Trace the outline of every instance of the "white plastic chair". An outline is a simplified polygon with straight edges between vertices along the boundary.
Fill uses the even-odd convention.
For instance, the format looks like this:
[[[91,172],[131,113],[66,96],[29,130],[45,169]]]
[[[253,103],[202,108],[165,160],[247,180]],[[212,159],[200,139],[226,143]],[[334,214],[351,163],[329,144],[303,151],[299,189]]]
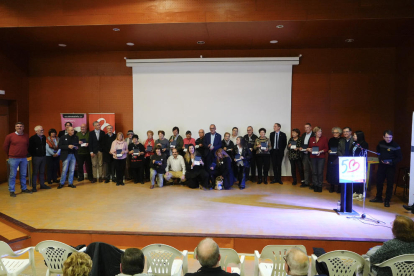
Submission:
[[[220,248],[220,254],[221,258],[219,263],[223,270],[227,271],[227,268],[230,268],[232,270],[229,272],[239,274],[240,276],[244,276],[244,265],[245,255],[241,255],[240,258],[238,254],[234,249],[228,248]],[[198,248],[195,248],[193,258],[196,259],[196,254],[197,256],[196,249]],[[231,266],[228,264],[233,264],[240,265],[240,267],[238,266]]]
[[[180,276],[182,272],[185,274],[188,272],[188,253],[187,249],[182,252],[170,246],[162,244],[154,244],[146,246],[141,250],[145,256],[147,260],[148,274],[160,276]]]
[[[364,264],[366,263],[362,256],[356,253],[350,251],[341,250],[333,251],[324,254],[317,258],[316,255],[312,254],[312,262],[311,267],[312,275],[317,275],[316,266],[316,261],[325,263],[328,269],[330,276],[348,276],[359,275],[368,275],[370,269]],[[363,273],[359,273],[363,270]]]
[[[48,240],[38,243],[35,248],[36,252],[41,253],[46,263],[47,268],[46,276],[53,274],[63,274],[63,263],[68,257],[70,253],[80,252],[68,245],[60,242],[51,240]]]
[[[34,248],[30,247],[20,250],[14,252],[6,242],[0,241],[0,258],[1,256],[0,265],[0,275],[17,276],[21,274],[27,267],[31,266],[32,274],[36,276],[35,266],[34,253]],[[18,257],[28,252],[29,254],[29,259],[16,259],[4,258],[7,257]]]
[[[263,248],[261,254],[256,250],[254,251],[255,263],[254,272],[254,276],[258,276],[260,271],[260,276],[286,276],[285,266],[285,262],[283,258],[291,248],[296,247],[302,250],[306,253],[306,248],[302,245],[268,245]],[[266,262],[262,262],[259,260],[271,260],[273,263]]]
[[[375,266],[382,268],[387,267],[391,268],[392,274],[394,276],[401,276],[414,275],[414,254],[404,254],[406,255],[402,255],[395,257],[394,257]]]

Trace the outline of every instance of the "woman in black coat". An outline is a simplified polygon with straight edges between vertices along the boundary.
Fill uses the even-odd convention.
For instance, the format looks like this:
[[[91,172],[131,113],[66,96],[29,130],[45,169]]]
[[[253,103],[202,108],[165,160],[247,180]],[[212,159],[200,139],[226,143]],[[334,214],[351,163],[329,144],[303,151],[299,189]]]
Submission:
[[[208,179],[209,175],[204,169],[204,162],[202,161],[201,156],[195,151],[195,147],[193,144],[189,144],[188,149],[184,157],[184,160],[186,168],[186,172],[185,176],[186,180],[186,185],[190,188],[194,189],[199,187],[204,189],[208,188]],[[196,157],[200,157],[200,161],[195,162]],[[200,185],[201,182],[201,187]]]
[[[239,136],[236,140],[236,145],[233,150],[234,154],[234,161],[233,163],[237,173],[235,176],[237,176],[238,184],[238,185],[241,190],[245,188],[246,179],[249,174],[250,165],[250,161],[252,157],[252,153],[249,149],[245,144],[245,139],[244,141],[243,137]]]
[[[134,183],[136,184],[140,182],[144,185],[144,162],[145,148],[139,141],[138,135],[133,135],[132,138],[132,142],[128,147],[129,156],[130,162],[130,169],[132,173],[134,179]],[[135,151],[139,151],[136,154]]]
[[[211,166],[210,169],[212,172],[211,176],[214,176],[214,180],[218,177],[222,178],[224,189],[226,190],[230,190],[230,189],[233,184],[235,179],[234,176],[232,168],[232,161],[228,154],[222,149],[221,148],[217,150],[215,154],[217,158],[216,161],[215,166]]]
[[[360,156],[364,156],[363,155],[362,149],[368,149],[368,144],[365,140],[364,132],[360,131],[355,131],[353,137],[353,139],[355,143],[352,149],[354,153],[353,155],[356,157]],[[363,183],[355,183],[354,182],[353,187],[354,194],[358,194],[358,195],[363,193]],[[367,164],[366,162],[366,168],[368,168]]]
[[[328,183],[332,184],[331,185],[329,192],[331,193],[335,191],[335,184],[337,187],[336,192],[340,194],[341,190],[339,182],[339,167],[338,156],[336,152],[337,152],[339,142],[341,138],[342,130],[341,128],[337,127],[333,127],[332,130],[333,137],[329,139],[328,144],[329,149],[328,154],[329,152],[328,158],[327,173],[326,178]]]

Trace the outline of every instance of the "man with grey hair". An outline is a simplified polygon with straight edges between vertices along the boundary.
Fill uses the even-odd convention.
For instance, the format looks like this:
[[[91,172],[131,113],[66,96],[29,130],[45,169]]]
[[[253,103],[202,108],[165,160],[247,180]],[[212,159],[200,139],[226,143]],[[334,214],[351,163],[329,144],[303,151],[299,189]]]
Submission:
[[[198,271],[194,273],[186,273],[185,276],[210,276],[208,275],[215,276],[239,276],[239,274],[225,272],[221,267],[219,263],[221,258],[218,244],[214,240],[210,238],[206,238],[199,243],[194,254],[196,254],[196,257],[202,267]]]
[[[103,182],[103,154],[104,138],[105,132],[101,130],[101,126],[99,121],[93,122],[94,130],[90,131],[89,136],[89,150],[91,157],[93,173],[93,182],[100,181],[98,182]]]
[[[40,185],[40,189],[50,189],[50,186],[45,185],[45,181],[44,177],[46,161],[46,137],[44,134],[44,130],[42,126],[39,125],[34,128],[36,134],[30,137],[29,142],[29,152],[32,157],[33,170],[32,175],[33,187],[32,191],[37,193],[37,187],[36,183],[39,174]]]
[[[308,275],[309,265],[309,261],[308,257],[305,252],[304,252],[300,249],[296,247],[293,247],[293,248],[289,250],[284,258],[285,260],[285,270],[287,274],[287,275],[294,276],[304,276]]]

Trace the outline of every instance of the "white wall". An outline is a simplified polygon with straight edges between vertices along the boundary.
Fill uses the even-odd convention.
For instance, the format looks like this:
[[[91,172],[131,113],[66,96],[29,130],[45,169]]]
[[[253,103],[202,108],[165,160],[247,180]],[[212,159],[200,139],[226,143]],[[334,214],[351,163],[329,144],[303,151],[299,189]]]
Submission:
[[[260,127],[266,128],[268,138],[275,122],[282,124],[282,130],[290,137],[291,119],[291,94],[292,64],[280,64],[274,61],[237,62],[201,62],[137,63],[133,65],[133,82],[134,130],[139,136],[141,141],[146,141],[146,130],[153,130],[157,138],[157,130],[164,130],[168,139],[174,126],[179,126],[180,134],[185,138],[185,131],[190,130],[193,134],[193,138],[198,138],[198,131],[201,127],[208,133],[209,125],[213,123],[217,125],[217,132],[223,136],[226,131],[231,133],[231,129],[236,125],[239,129],[239,135],[244,135],[248,126],[252,124],[256,136]],[[285,164],[282,175],[290,175],[290,167],[285,157]]]

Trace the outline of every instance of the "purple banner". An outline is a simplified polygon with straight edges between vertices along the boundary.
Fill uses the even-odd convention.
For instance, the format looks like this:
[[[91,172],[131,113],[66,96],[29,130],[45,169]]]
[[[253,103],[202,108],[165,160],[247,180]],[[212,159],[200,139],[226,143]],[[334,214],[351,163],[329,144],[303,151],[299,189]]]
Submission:
[[[87,120],[86,113],[61,113],[61,126],[63,131],[65,128],[65,124],[66,122],[70,122],[73,124],[72,125],[77,132],[80,132],[80,126],[83,124],[87,124]]]

